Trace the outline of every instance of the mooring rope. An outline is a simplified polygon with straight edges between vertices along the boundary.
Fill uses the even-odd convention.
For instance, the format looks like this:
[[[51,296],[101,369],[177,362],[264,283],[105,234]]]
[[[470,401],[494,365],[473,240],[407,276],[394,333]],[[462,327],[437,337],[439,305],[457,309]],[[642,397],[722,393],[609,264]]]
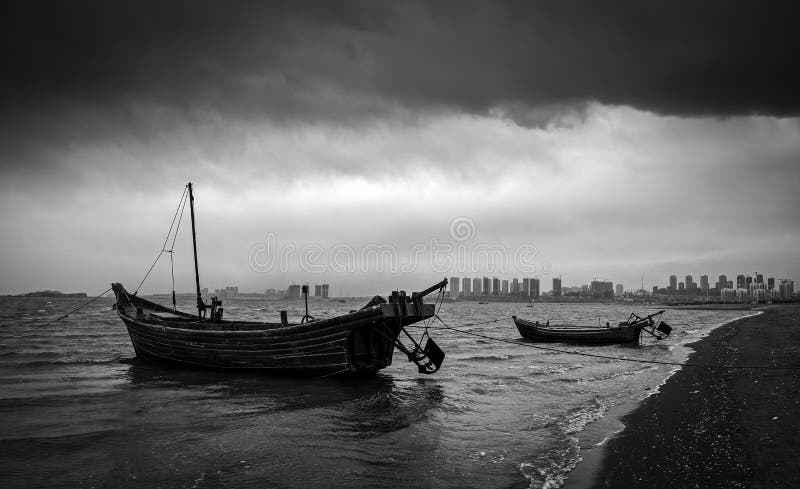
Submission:
[[[20,333],[6,336],[7,338],[18,337],[29,333],[36,330],[44,328],[53,324],[67,317],[71,314],[78,311],[84,307],[92,303],[103,296],[107,293],[113,289],[110,287],[87,302],[55,319],[43,325],[37,326]]]
[[[580,356],[612,360],[624,361],[638,363],[675,366],[682,367],[714,368],[731,369],[753,369],[776,370],[800,370],[800,366],[777,366],[755,365],[725,365],[685,363],[634,358],[589,353],[581,351],[550,347],[482,334],[453,327],[449,325],[437,314],[435,316],[444,328],[459,333],[497,342],[507,343],[541,350]],[[495,323],[508,318],[500,317],[485,321],[461,325],[465,327]],[[541,361],[541,363],[550,363],[545,361]],[[551,362],[555,364],[560,362]]]

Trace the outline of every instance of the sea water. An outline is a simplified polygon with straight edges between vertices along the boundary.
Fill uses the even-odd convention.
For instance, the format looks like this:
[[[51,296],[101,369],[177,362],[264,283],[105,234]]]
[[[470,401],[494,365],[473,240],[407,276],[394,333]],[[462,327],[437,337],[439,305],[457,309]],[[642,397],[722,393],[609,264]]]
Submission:
[[[675,330],[665,341],[645,337],[642,347],[545,345],[522,342],[510,316],[590,325],[625,320],[631,311],[647,314],[657,311],[644,306],[587,304],[445,303],[439,314],[446,324],[462,332],[444,328],[437,320],[430,323],[428,332],[447,354],[440,372],[426,377],[396,351],[393,365],[368,379],[311,379],[275,377],[252,373],[181,369],[137,360],[123,324],[112,309],[113,299],[102,299],[50,326],[40,327],[86,301],[79,299],[0,298],[0,488],[136,487],[195,488],[227,486],[241,488],[298,487],[420,487],[485,488],[508,487],[559,488],[581,458],[581,448],[600,443],[617,428],[608,418],[614,407],[636,402],[653,392],[678,367],[582,356],[578,353],[683,363],[691,351],[687,345],[724,323],[749,313],[741,311],[668,310],[663,317]],[[277,321],[280,309],[299,319],[300,302],[226,300],[226,318]],[[362,302],[311,302],[312,315],[328,318],[362,306]],[[408,332],[418,338],[426,331],[419,325]],[[179,307],[190,312],[194,302],[184,300]],[[566,352],[539,349],[535,346],[555,347]]]

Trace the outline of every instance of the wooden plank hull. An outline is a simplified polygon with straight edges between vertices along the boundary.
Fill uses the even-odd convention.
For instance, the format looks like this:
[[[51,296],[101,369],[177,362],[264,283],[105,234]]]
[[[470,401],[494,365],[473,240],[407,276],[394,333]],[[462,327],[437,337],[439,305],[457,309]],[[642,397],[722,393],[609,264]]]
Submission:
[[[384,303],[337,317],[300,324],[265,323],[203,319],[167,308],[128,294],[120,284],[113,285],[117,300],[117,311],[127,329],[137,356],[184,365],[226,369],[243,369],[303,375],[365,374],[372,373],[391,365],[397,336],[404,326],[433,316],[433,304],[413,303]]]
[[[638,343],[641,330],[641,326],[599,327],[586,327],[563,325],[546,325],[514,317],[514,322],[521,336],[528,339],[541,342],[556,342],[586,344],[609,344]]]

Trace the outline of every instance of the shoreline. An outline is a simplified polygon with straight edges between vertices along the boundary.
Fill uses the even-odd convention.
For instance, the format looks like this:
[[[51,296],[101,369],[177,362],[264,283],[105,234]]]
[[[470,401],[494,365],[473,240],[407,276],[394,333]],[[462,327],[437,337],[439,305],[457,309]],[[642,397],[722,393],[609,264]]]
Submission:
[[[563,488],[570,489],[606,487],[800,487],[800,470],[791,466],[800,454],[800,441],[795,440],[799,424],[792,413],[800,411],[800,380],[796,369],[800,368],[800,305],[784,304],[762,308],[763,313],[725,323],[689,346],[694,350],[686,363],[737,366],[751,365],[778,366],[787,365],[789,369],[760,369],[679,367],[656,391],[639,402],[616,406],[607,414],[616,417],[623,427],[596,446],[581,448],[582,459],[568,475]],[[768,456],[760,445],[766,442],[770,447]]]
[[[626,429],[625,419],[644,404],[651,397],[658,394],[670,379],[682,370],[685,366],[676,366],[669,373],[654,389],[639,400],[625,402],[611,407],[600,422],[609,426],[608,433],[600,442],[585,446],[581,443],[580,450],[581,461],[567,474],[563,489],[591,489],[596,487],[596,482],[608,450],[609,442],[620,436]],[[696,351],[694,346],[705,340],[715,332],[736,322],[745,320],[763,314],[763,310],[757,310],[754,306],[744,307],[729,307],[715,308],[710,306],[699,308],[674,306],[669,309],[705,309],[755,311],[755,313],[728,321],[721,324],[709,332],[707,336],[702,337],[684,345],[692,350],[684,362],[688,363],[692,359]]]

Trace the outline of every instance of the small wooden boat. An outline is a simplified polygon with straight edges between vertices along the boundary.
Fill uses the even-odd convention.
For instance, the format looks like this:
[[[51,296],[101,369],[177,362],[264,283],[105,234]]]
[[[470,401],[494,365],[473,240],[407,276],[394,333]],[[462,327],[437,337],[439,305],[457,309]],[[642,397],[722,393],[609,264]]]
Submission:
[[[664,312],[663,310],[656,313],[642,317],[634,313],[625,321],[613,326],[607,323],[605,327],[600,326],[552,325],[548,322],[531,321],[512,316],[519,333],[525,338],[536,341],[545,342],[557,342],[587,344],[615,344],[639,342],[640,336],[643,331],[660,340],[669,336],[672,328],[659,318]]]
[[[126,327],[138,357],[171,362],[188,366],[228,369],[246,369],[317,376],[373,373],[392,364],[394,347],[400,349],[418,368],[420,373],[431,374],[440,368],[445,354],[426,332],[418,342],[405,330],[406,326],[433,317],[435,304],[424,304],[424,296],[446,287],[447,279],[409,297],[402,291],[392,293],[388,301],[377,295],[362,309],[327,319],[316,319],[308,314],[307,287],[303,287],[306,303],[306,314],[300,323],[289,323],[285,311],[281,312],[281,322],[255,322],[223,319],[223,309],[219,300],[212,298],[210,304],[203,303],[200,290],[197,262],[192,187],[187,185],[191,211],[197,292],[197,315],[176,310],[174,290],[172,308],[149,301],[130,293],[119,283],[111,284],[116,297],[116,311]],[[402,331],[413,346],[408,347],[398,339]],[[419,344],[427,337],[426,345]]]

